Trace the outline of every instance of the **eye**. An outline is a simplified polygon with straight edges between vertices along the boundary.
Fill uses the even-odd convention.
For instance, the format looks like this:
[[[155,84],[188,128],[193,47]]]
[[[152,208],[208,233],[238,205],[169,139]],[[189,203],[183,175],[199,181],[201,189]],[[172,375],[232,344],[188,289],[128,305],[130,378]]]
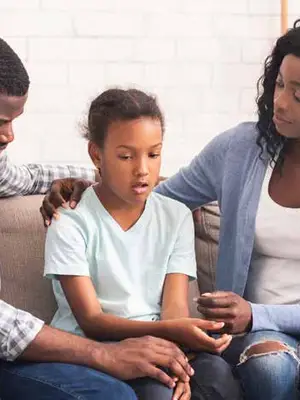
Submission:
[[[151,158],[156,158],[160,157],[160,153],[150,153],[149,156]]]
[[[119,158],[123,160],[129,160],[133,158],[129,155],[119,155]]]
[[[275,86],[279,88],[283,88],[284,86],[283,82],[282,81],[277,79],[275,83]]]
[[[300,103],[300,93],[299,92],[295,92],[294,95],[295,100]]]

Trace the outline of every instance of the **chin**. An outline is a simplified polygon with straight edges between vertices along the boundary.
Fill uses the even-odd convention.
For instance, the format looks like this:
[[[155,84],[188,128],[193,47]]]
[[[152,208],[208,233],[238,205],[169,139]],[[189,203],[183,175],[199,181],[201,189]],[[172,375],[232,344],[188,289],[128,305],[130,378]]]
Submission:
[[[276,129],[279,135],[285,138],[290,139],[299,139],[300,137],[300,133],[299,135],[300,129],[297,133],[293,131],[287,130],[289,129],[284,129],[280,127],[276,126]]]

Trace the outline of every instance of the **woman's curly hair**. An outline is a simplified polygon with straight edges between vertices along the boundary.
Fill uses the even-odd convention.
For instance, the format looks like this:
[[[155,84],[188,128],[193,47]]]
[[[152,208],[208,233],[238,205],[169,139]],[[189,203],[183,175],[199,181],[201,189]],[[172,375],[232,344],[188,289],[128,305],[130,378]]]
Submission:
[[[256,100],[258,108],[258,119],[257,126],[258,132],[257,143],[261,148],[261,150],[265,149],[271,158],[271,162],[277,165],[283,165],[285,153],[287,147],[287,143],[292,141],[295,139],[288,139],[279,134],[276,129],[273,119],[273,113],[274,103],[273,99],[276,81],[280,66],[285,55],[292,54],[300,58],[300,19],[295,21],[292,29],[278,39],[272,51],[265,61],[264,66],[264,72],[258,81],[257,86],[257,90],[258,92]]]

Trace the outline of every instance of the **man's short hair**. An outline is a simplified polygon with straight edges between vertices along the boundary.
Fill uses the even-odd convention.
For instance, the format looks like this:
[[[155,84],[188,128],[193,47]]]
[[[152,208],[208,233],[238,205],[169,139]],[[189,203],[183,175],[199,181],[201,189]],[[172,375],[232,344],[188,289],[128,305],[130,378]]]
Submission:
[[[10,96],[23,96],[27,93],[30,83],[28,74],[22,62],[19,57],[14,51],[4,40],[0,38],[0,94],[4,94]]]

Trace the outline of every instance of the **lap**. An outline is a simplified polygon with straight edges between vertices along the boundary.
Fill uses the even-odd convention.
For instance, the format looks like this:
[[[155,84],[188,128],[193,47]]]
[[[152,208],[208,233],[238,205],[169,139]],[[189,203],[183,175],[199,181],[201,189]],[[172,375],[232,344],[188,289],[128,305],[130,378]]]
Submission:
[[[220,400],[241,400],[241,390],[238,381],[234,378],[231,367],[220,355],[202,352],[204,353],[198,353],[196,358],[192,360],[191,365],[195,372],[191,379],[192,399],[203,400],[207,399]]]
[[[128,384],[133,388],[139,400],[151,400],[155,399],[166,400],[171,400],[173,395],[173,389],[168,388],[168,387],[156,380],[149,378],[140,378],[129,381],[128,380]]]
[[[42,400],[55,398],[63,400],[68,399],[95,400],[105,400],[108,398],[122,400],[134,400],[137,398],[131,388],[125,383],[113,377],[101,372],[82,366],[59,363],[40,363],[18,362],[11,363],[5,362],[0,362],[0,398],[6,399],[33,398],[37,398]]]

